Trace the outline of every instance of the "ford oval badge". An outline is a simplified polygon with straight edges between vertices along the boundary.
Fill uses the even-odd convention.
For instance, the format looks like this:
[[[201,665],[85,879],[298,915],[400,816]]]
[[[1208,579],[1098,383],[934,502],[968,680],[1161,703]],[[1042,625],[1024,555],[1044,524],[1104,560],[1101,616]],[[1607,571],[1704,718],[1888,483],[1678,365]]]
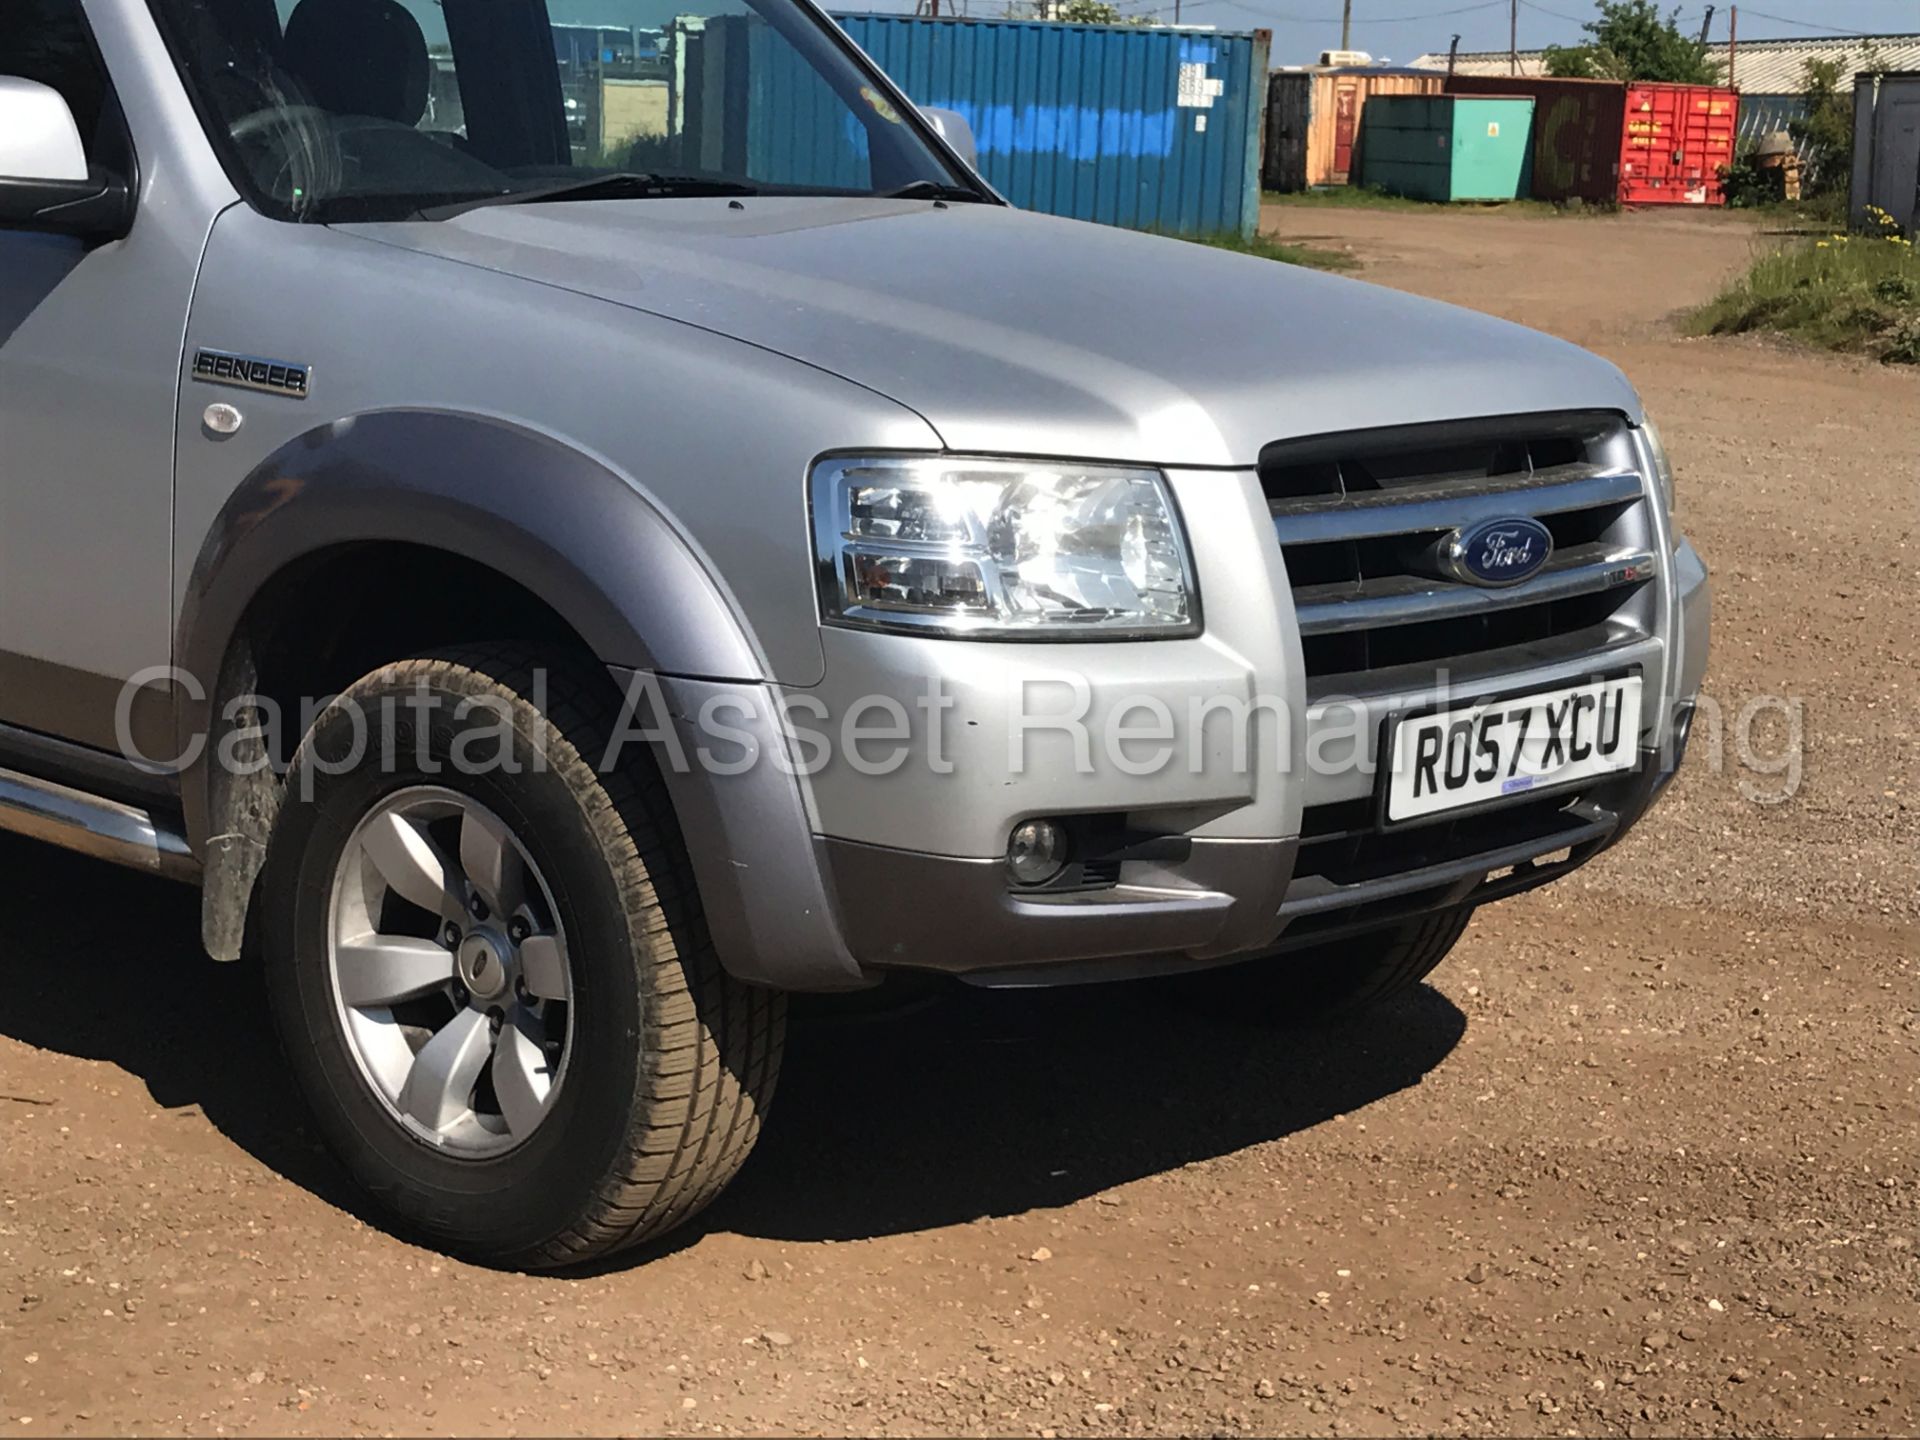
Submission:
[[[1445,567],[1459,580],[1481,586],[1496,587],[1515,585],[1539,573],[1553,551],[1552,533],[1537,520],[1517,517],[1491,520],[1455,531],[1441,547]]]

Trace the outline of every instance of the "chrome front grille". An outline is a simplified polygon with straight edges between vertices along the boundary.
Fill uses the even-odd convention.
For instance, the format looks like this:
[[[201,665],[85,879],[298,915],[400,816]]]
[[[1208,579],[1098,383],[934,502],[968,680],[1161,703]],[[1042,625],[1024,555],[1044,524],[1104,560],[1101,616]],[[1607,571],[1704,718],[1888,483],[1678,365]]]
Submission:
[[[1628,428],[1618,415],[1577,413],[1470,421],[1277,442],[1264,449],[1259,470],[1288,570],[1313,695],[1360,695],[1427,684],[1443,669],[1456,680],[1600,652],[1644,638],[1651,626],[1657,544]],[[1536,519],[1551,532],[1555,548],[1546,568],[1519,585],[1494,590],[1450,578],[1432,557],[1454,530],[1509,516]]]

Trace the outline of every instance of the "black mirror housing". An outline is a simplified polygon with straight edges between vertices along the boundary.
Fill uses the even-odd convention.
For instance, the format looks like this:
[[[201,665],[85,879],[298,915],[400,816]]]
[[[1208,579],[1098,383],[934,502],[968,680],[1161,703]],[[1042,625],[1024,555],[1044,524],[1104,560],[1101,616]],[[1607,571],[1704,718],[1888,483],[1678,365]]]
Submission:
[[[0,229],[22,229],[70,235],[96,243],[125,237],[132,227],[136,207],[131,186],[118,176],[94,166],[85,181],[69,181],[0,177]]]

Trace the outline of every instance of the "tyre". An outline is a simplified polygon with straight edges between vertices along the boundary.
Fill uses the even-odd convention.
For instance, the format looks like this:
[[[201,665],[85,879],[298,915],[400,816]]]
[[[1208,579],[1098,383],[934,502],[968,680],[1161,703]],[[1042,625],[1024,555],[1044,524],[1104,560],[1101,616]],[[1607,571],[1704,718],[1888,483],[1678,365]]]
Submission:
[[[785,996],[731,980],[712,952],[688,860],[656,768],[634,751],[616,771],[599,772],[618,696],[592,667],[541,670],[521,648],[486,647],[406,660],[362,678],[318,716],[296,752],[262,880],[261,927],[270,1003],[290,1062],[325,1139],[353,1176],[403,1227],[431,1245],[493,1265],[534,1270],[579,1262],[664,1234],[711,1202],[752,1148],[775,1088],[784,1034]]]
[[[1413,989],[1448,956],[1472,918],[1473,907],[1459,907],[1408,920],[1397,925],[1306,948],[1266,955],[1192,978],[1208,1005],[1290,1023],[1306,1024],[1335,1019],[1386,1002]]]

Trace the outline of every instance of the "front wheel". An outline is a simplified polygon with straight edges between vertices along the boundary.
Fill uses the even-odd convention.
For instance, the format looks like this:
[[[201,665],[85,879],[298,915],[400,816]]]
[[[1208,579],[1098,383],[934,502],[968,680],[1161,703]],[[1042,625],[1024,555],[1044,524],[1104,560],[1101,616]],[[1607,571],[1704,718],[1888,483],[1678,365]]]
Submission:
[[[325,1138],[358,1181],[402,1223],[436,1246],[506,1267],[541,1268],[578,1262],[663,1234],[711,1202],[747,1157],[773,1093],[784,1032],[784,996],[732,981],[713,954],[683,845],[658,774],[644,756],[601,770],[615,698],[590,670],[539,670],[528,654],[502,646],[394,663],[358,681],[320,715],[296,754],[262,882],[268,989],[284,1046]]]

